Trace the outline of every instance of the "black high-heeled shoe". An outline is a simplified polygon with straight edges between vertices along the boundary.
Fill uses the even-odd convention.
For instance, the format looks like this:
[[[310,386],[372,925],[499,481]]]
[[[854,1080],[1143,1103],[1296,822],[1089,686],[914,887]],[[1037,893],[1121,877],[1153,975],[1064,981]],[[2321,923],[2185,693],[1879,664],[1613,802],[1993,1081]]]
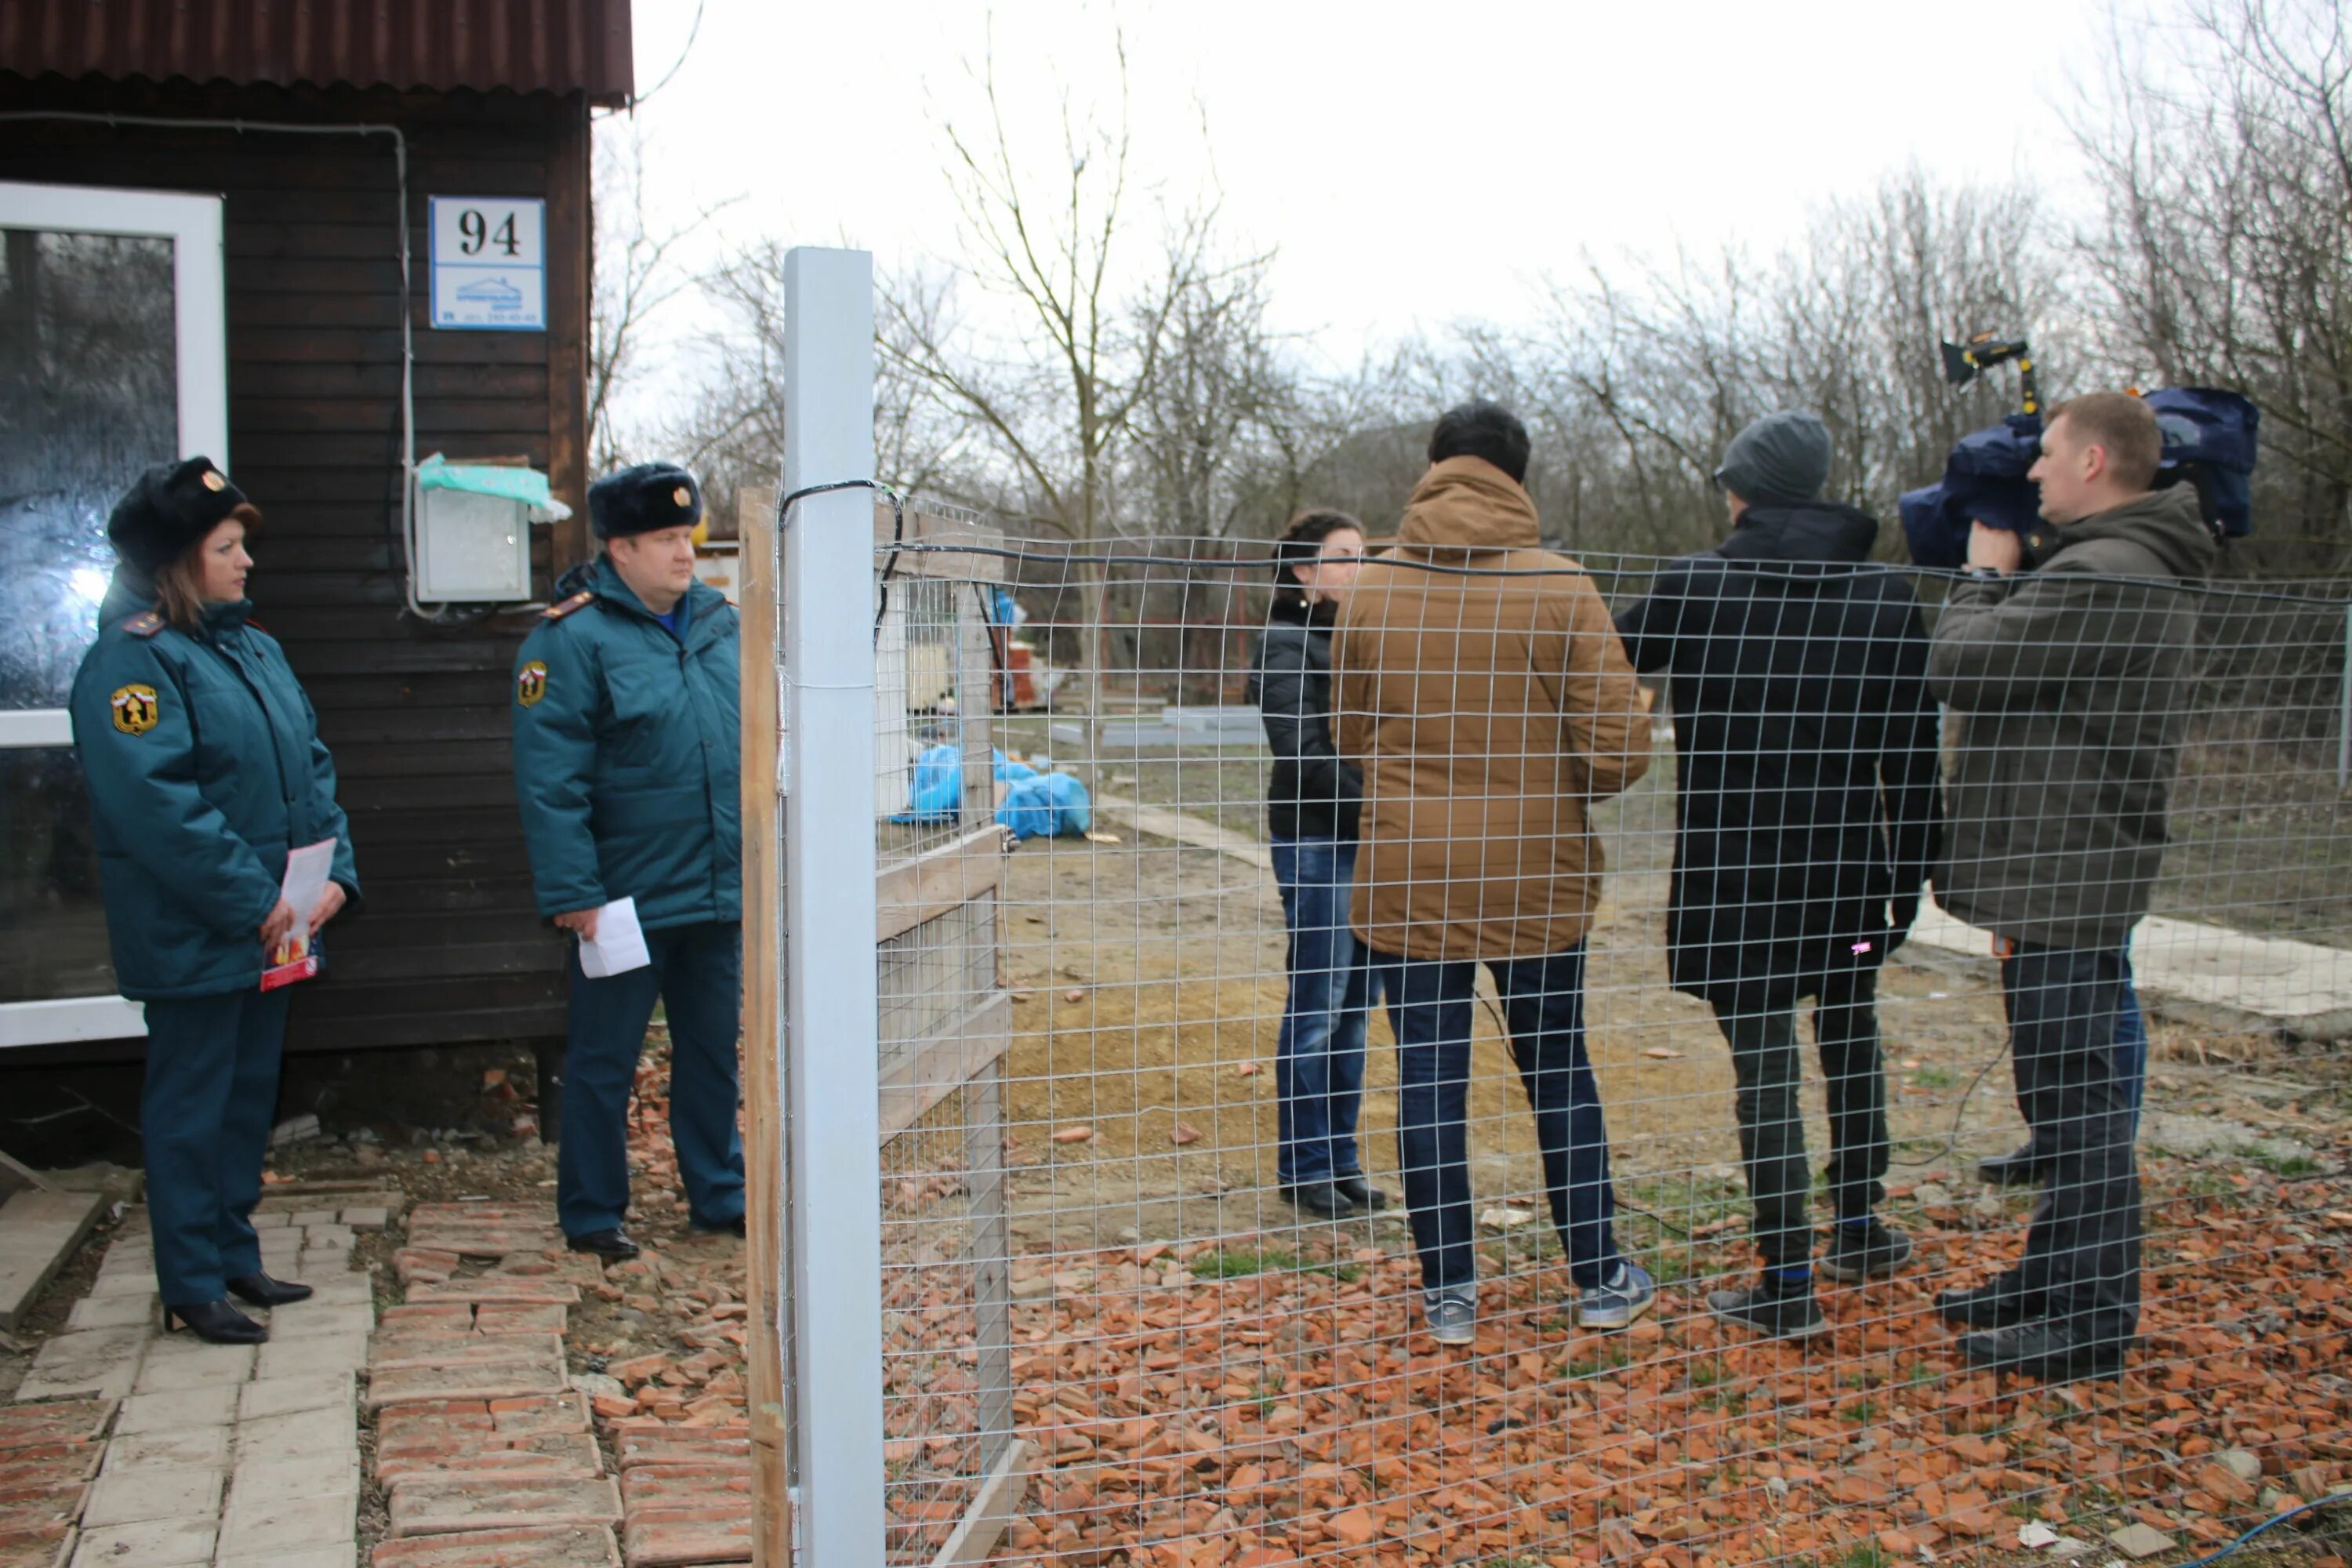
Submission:
[[[249,1304],[261,1307],[275,1307],[308,1300],[313,1295],[313,1288],[310,1285],[275,1279],[264,1271],[227,1279],[225,1285],[231,1295]]]
[[[172,1332],[175,1326],[184,1326],[205,1342],[227,1344],[260,1344],[268,1340],[268,1331],[223,1300],[197,1304],[163,1304],[163,1323],[164,1332]]]

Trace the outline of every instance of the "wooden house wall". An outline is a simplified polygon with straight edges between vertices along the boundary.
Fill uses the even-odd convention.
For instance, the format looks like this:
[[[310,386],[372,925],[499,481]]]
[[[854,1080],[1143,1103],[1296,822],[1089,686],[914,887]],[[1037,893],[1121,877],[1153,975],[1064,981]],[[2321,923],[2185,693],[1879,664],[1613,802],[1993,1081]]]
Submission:
[[[509,765],[509,672],[528,614],[425,626],[404,613],[399,500],[401,338],[394,162],[389,138],[0,121],[0,179],[198,191],[224,195],[231,473],[265,513],[252,583],[257,619],[279,638],[316,706],[352,822],[365,904],[329,936],[330,981],[298,992],[289,1039],[293,1049],[339,1049],[561,1035],[562,947],[533,912]],[[585,107],[578,97],[30,81],[0,74],[0,110],[47,108],[188,117],[396,122],[407,136],[417,455],[526,457],[584,517],[584,368],[590,224]],[[427,326],[428,195],[543,196],[548,200],[549,332],[436,331]],[[583,547],[577,521],[537,545],[540,588]]]

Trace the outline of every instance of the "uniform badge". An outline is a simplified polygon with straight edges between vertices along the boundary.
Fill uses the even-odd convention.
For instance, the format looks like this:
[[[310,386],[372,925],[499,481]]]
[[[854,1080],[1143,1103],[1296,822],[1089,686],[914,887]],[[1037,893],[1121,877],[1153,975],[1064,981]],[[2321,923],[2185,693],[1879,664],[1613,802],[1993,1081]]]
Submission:
[[[142,684],[132,684],[115,689],[110,700],[112,723],[119,731],[134,736],[143,735],[155,727],[159,721],[159,706],[157,693],[152,687]]]
[[[679,486],[675,489],[673,498],[675,505],[682,510],[691,507],[691,492],[687,486]]]
[[[542,661],[533,660],[525,664],[518,673],[516,689],[518,703],[525,708],[536,705],[544,695],[548,678],[547,667]]]
[[[225,490],[226,480],[219,472],[208,468],[203,473],[201,482],[207,490],[216,493]]]

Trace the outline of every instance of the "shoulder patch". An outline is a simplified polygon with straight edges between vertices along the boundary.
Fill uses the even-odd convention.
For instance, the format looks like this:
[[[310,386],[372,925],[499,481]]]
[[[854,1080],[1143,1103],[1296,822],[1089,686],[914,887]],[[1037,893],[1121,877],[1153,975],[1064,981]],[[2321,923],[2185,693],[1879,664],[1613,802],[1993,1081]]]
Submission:
[[[110,696],[110,704],[112,724],[119,731],[131,736],[142,736],[154,728],[159,721],[159,700],[155,688],[143,684],[131,684],[116,689]]]
[[[545,696],[548,679],[548,667],[543,661],[533,659],[523,664],[517,673],[516,690],[518,705],[527,708],[534,706]]]
[[[549,621],[559,621],[594,602],[596,596],[593,592],[584,590],[547,607],[542,613],[542,618]]]
[[[153,610],[141,612],[121,622],[121,629],[128,635],[143,638],[152,637],[165,626],[163,618]]]

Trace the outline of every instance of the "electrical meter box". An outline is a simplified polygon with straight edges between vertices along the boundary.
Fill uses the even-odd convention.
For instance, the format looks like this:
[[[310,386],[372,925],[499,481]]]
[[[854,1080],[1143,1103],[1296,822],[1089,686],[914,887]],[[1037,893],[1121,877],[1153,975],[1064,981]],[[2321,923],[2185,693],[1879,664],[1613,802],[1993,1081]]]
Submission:
[[[547,477],[522,466],[450,464],[436,454],[417,465],[411,555],[415,598],[421,603],[520,603],[531,599],[530,527],[569,516],[570,509],[549,494]]]

